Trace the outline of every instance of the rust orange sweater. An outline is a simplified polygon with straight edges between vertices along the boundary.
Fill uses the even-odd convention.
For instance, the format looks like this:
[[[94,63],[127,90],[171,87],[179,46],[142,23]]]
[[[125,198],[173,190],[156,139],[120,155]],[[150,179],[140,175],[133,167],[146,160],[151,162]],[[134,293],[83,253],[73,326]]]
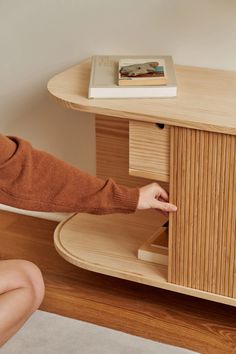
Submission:
[[[84,212],[96,214],[121,213],[130,213],[135,211],[137,207],[139,195],[139,188],[130,188],[126,186],[119,185],[111,178],[104,180],[90,175],[46,152],[33,148],[29,142],[21,138],[13,136],[5,136],[0,134],[0,203],[18,208],[35,211],[58,212]]]

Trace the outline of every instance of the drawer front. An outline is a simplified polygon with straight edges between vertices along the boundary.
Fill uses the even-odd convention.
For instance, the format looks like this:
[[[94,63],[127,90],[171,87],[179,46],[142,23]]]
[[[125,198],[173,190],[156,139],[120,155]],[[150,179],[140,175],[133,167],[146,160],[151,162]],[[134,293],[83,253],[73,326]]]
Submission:
[[[170,133],[169,126],[161,124],[152,123],[135,121],[129,121],[129,174],[132,175],[167,182],[169,181],[169,166],[170,144]]]

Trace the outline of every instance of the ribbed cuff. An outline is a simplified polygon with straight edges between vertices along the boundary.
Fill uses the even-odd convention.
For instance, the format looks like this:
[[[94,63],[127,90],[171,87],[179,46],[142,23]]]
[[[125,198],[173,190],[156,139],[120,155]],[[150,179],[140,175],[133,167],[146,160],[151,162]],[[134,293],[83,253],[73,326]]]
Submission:
[[[114,184],[115,188],[113,199],[114,199],[114,205],[115,209],[120,209],[124,212],[135,212],[137,209],[139,198],[139,187],[131,188],[130,188],[126,186]]]
[[[131,189],[129,193],[129,196],[127,206],[129,206],[129,210],[132,212],[134,212],[136,211],[138,206],[139,196],[140,189],[138,187],[134,187],[136,188]]]

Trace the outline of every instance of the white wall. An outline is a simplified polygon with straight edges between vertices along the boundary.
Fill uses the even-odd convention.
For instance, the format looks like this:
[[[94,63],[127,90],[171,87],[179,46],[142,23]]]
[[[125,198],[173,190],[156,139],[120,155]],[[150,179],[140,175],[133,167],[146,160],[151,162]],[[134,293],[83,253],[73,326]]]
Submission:
[[[70,111],[58,105],[50,97],[46,89],[47,81],[55,74],[93,54],[171,54],[177,64],[195,65],[236,71],[236,0],[119,0],[4,0],[0,0],[0,131],[4,134],[17,135],[28,140],[36,147],[47,151],[95,175],[95,151],[94,116],[87,114]],[[58,219],[61,215],[45,213],[30,213],[41,217]]]

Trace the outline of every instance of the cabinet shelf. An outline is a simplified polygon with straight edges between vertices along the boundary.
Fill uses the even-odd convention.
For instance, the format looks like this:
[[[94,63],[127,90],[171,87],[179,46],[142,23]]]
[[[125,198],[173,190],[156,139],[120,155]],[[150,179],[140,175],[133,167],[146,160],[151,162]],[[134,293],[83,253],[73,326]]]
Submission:
[[[219,302],[236,306],[236,300],[220,295],[215,294],[170,283],[167,280],[168,267],[167,266],[141,260],[137,259],[137,251],[140,246],[154,230],[163,225],[163,217],[159,216],[156,211],[151,211],[145,212],[139,211],[133,214],[123,214],[95,215],[83,213],[75,214],[64,220],[57,227],[54,234],[54,243],[57,251],[65,260],[77,266],[91,271],[132,281],[185,294],[205,299]]]
[[[157,216],[158,212],[149,213],[137,212],[133,214],[124,214],[94,215],[82,213],[76,214],[60,223],[55,231],[54,239],[56,248],[63,258],[75,265],[89,270],[149,285],[158,286],[167,282],[167,266],[140,260],[137,257],[137,250],[154,231],[163,224],[163,218]]]

